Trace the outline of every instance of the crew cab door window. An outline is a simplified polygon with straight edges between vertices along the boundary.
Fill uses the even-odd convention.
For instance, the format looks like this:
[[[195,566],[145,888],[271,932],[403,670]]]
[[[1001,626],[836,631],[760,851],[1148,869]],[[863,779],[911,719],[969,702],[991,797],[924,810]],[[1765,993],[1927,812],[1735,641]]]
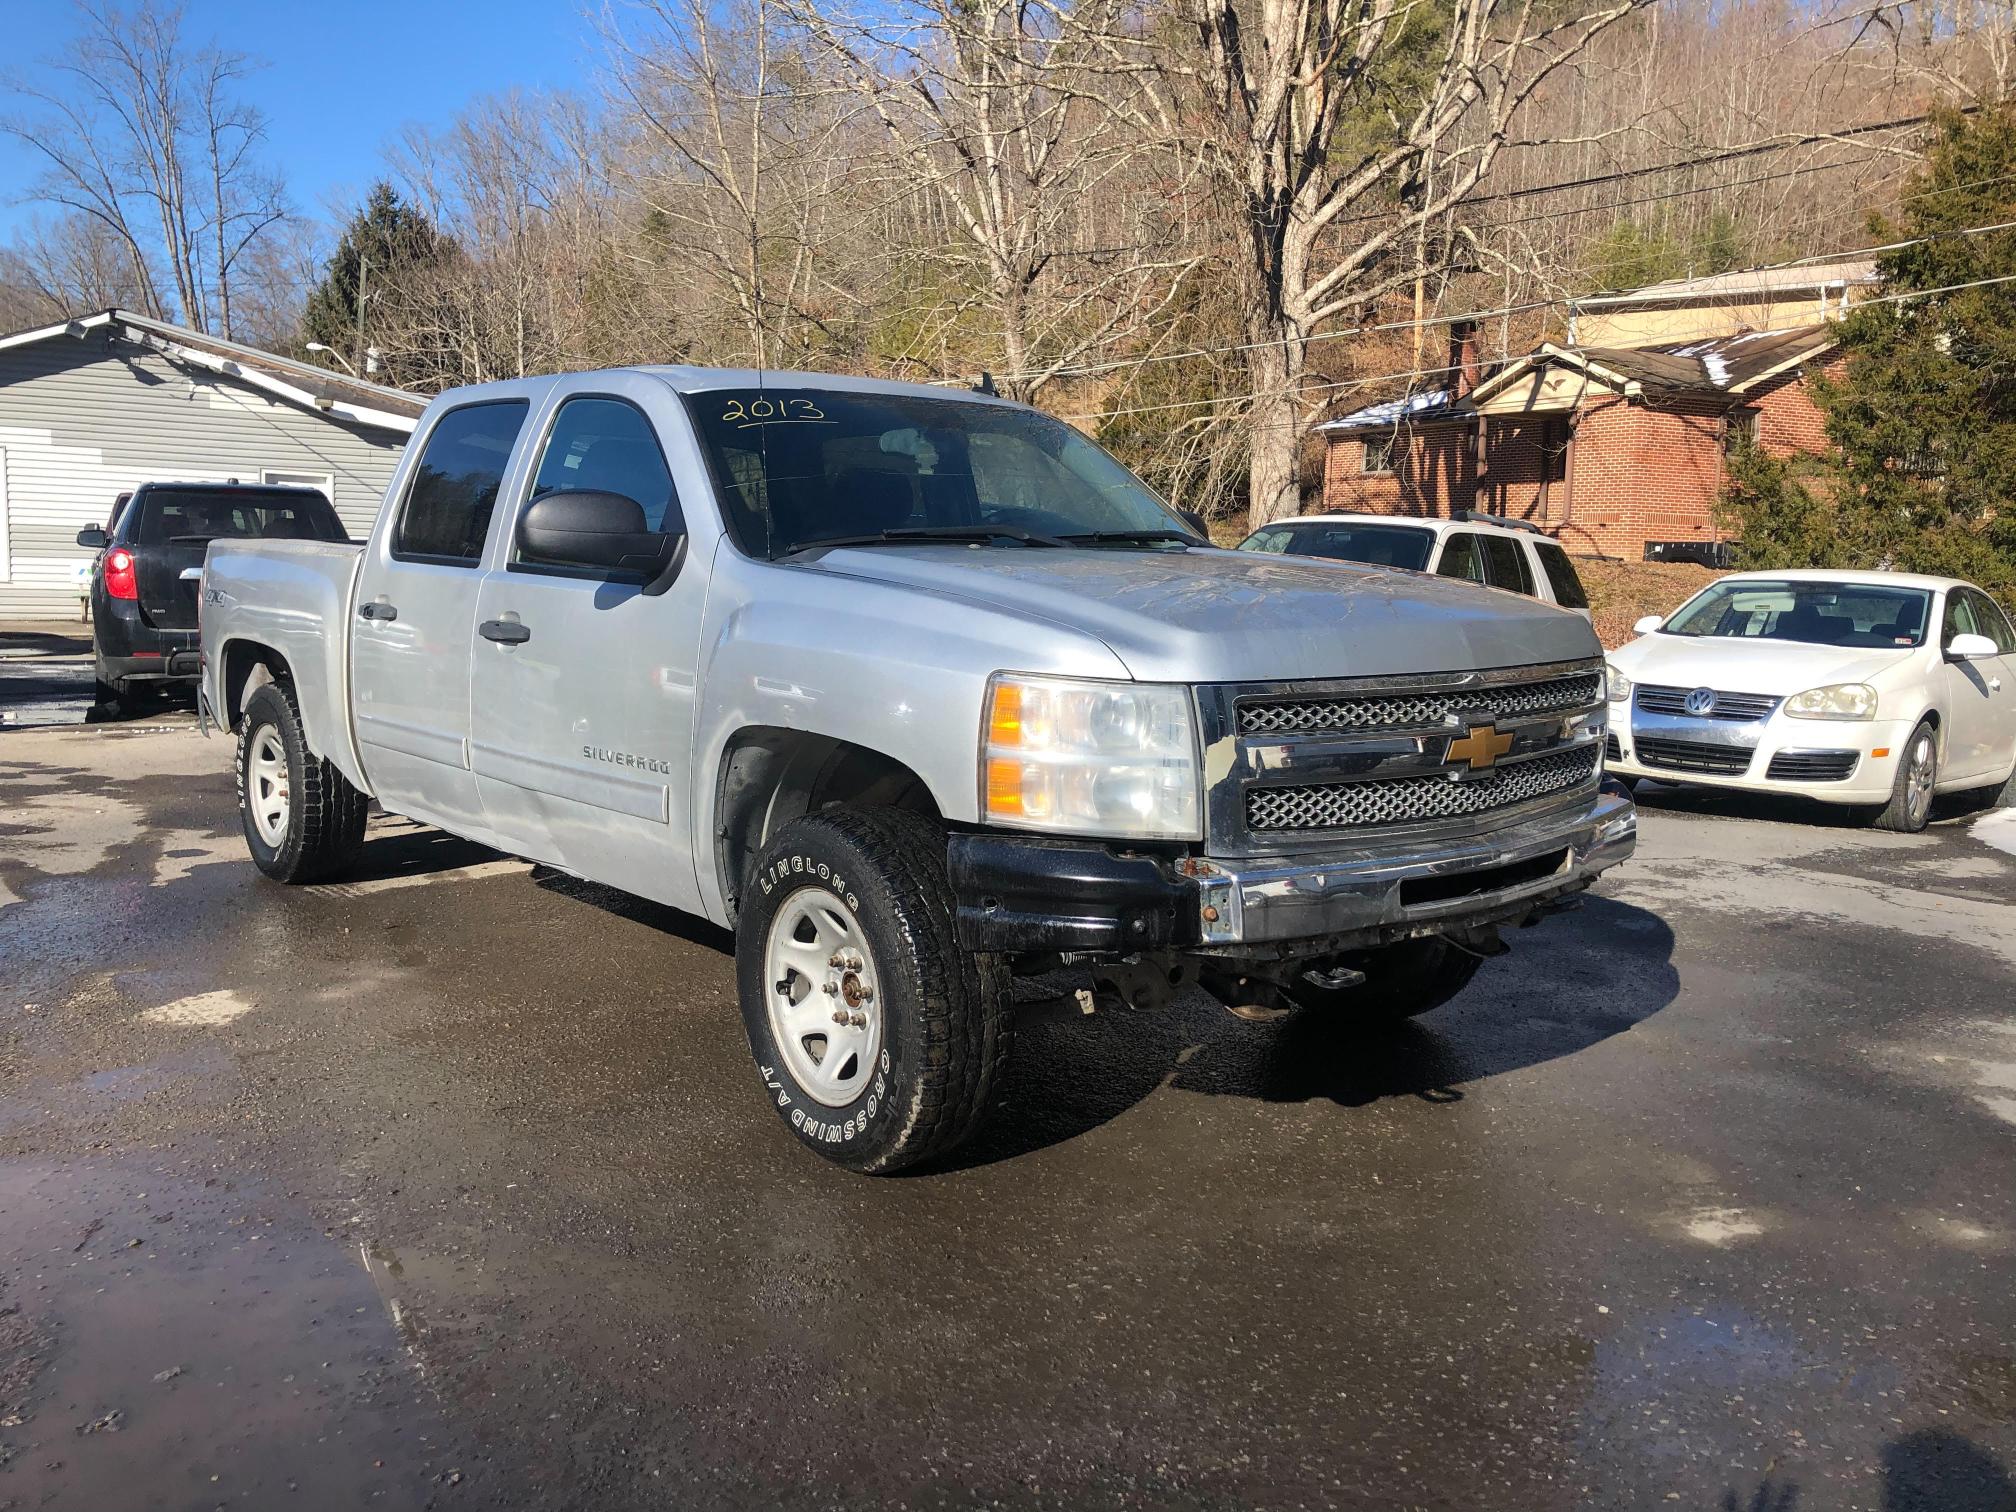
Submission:
[[[1473,532],[1452,532],[1445,539],[1442,557],[1436,569],[1437,575],[1467,580],[1480,584],[1486,583],[1484,560],[1479,549],[1479,537]]]
[[[528,410],[524,400],[467,405],[447,412],[430,430],[392,534],[391,549],[394,558],[474,567],[480,560],[502,479]]]
[[[1486,561],[1487,579],[1491,586],[1528,596],[1533,596],[1534,582],[1530,568],[1518,542],[1502,536],[1483,536],[1478,539]]]
[[[642,507],[648,530],[683,530],[683,519],[671,473],[657,437],[643,413],[627,400],[594,396],[568,399],[557,412],[542,451],[531,494],[532,502],[555,491],[605,491],[632,499]],[[513,544],[508,560],[515,566],[539,563]]]

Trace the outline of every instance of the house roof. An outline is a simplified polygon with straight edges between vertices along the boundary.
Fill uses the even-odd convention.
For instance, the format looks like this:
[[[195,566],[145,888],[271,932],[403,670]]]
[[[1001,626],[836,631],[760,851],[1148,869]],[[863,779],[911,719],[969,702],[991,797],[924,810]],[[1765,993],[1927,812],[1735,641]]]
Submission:
[[[1837,340],[1830,326],[1816,325],[1779,331],[1747,332],[1642,348],[1565,347],[1550,342],[1481,383],[1466,399],[1479,402],[1501,392],[1535,369],[1553,363],[1581,369],[1594,381],[1630,396],[1693,394],[1743,396],[1775,377],[1831,349]]]
[[[1852,259],[1668,280],[1630,290],[1575,299],[1575,307],[1585,310],[1656,304],[1758,301],[1849,286],[1865,286],[1877,283],[1875,263],[1868,259]]]
[[[324,368],[116,308],[0,337],[0,351],[62,337],[84,340],[95,331],[161,352],[172,359],[241,380],[285,402],[357,424],[410,434],[427,402],[424,396],[332,373]]]
[[[1402,423],[1425,423],[1467,419],[1470,411],[1453,397],[1448,389],[1436,389],[1377,403],[1318,424],[1314,429],[1318,433],[1333,434],[1390,429]]]

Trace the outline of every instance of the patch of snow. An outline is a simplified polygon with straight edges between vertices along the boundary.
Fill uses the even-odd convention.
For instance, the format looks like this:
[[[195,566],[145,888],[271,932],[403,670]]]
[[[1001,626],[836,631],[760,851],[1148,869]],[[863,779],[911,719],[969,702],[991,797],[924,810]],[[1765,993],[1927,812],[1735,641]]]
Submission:
[[[1974,821],[1966,830],[1969,836],[2007,854],[2016,855],[2016,807],[1997,811]]]
[[[251,1011],[256,1006],[229,990],[218,990],[183,998],[145,1011],[138,1016],[144,1022],[182,1027],[217,1027],[230,1024]]]

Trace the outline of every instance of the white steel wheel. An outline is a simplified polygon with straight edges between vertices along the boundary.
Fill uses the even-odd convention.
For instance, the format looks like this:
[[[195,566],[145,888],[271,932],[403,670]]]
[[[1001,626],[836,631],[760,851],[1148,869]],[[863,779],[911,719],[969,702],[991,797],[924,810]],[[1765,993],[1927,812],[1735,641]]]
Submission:
[[[245,801],[248,814],[259,837],[277,852],[287,839],[290,797],[287,753],[278,728],[270,724],[261,726],[254,732],[248,753],[245,777]]]
[[[827,1107],[842,1108],[858,1098],[874,1073],[883,1043],[883,1003],[876,965],[860,920],[846,902],[822,888],[800,888],[781,906],[768,931],[763,964],[771,1034],[793,1077],[806,1094]]]

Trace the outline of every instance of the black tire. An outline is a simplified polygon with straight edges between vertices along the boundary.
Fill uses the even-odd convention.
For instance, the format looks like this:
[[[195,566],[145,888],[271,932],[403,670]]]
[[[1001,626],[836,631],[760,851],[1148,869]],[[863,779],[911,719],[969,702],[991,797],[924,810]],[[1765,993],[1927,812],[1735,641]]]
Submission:
[[[116,684],[97,676],[94,680],[94,703],[102,707],[108,707],[117,703],[124,697],[121,688]]]
[[[1364,983],[1331,989],[1301,976],[1284,993],[1297,1008],[1379,1022],[1395,1022],[1424,1014],[1448,1002],[1473,979],[1482,959],[1438,936],[1410,940],[1373,950],[1353,952],[1317,966],[1344,965],[1365,973]]]
[[[240,727],[234,770],[243,832],[253,861],[265,875],[290,885],[312,883],[340,875],[354,866],[362,847],[369,802],[332,764],[308,751],[291,685],[277,681],[261,686],[248,701]],[[262,836],[248,800],[248,772],[254,750],[267,730],[277,734],[283,751],[288,785],[284,831],[277,846]]]
[[[743,893],[737,924],[737,985],[749,1044],[774,1106],[798,1140],[825,1158],[854,1171],[886,1175],[945,1154],[974,1131],[998,1083],[1012,1042],[1007,975],[999,958],[963,951],[956,941],[945,861],[946,835],[937,823],[910,811],[834,807],[788,824],[760,854]],[[854,1003],[843,970],[832,994],[788,966],[773,983],[765,961],[778,920],[834,901],[845,905],[826,917],[857,925],[865,943],[874,995],[865,1003]],[[822,1099],[793,1070],[823,1038],[820,1067],[836,1042],[808,1024],[788,1051],[774,1022],[807,1000],[875,1012],[879,1047],[859,1076],[859,1094],[840,1104],[851,1060],[836,1069],[837,1084]],[[793,937],[816,942],[817,932]]]
[[[1890,799],[1885,805],[1868,813],[1866,822],[1874,828],[1903,833],[1922,832],[1929,821],[1939,770],[1938,731],[1931,719],[1920,720],[1901,750]],[[1917,774],[1921,761],[1926,769],[1921,782]]]

